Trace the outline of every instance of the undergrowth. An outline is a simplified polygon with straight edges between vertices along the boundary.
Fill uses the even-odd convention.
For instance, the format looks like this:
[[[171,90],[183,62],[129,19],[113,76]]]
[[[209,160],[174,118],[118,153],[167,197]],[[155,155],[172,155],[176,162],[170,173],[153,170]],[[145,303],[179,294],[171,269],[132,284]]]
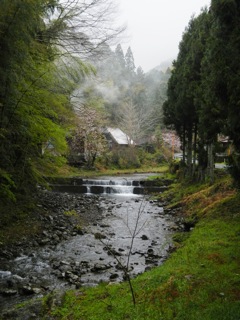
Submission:
[[[28,198],[23,198],[25,199],[20,199],[17,203],[3,204],[0,207],[0,245],[10,245],[17,242],[23,238],[30,236],[30,237],[37,233],[40,227],[39,222],[36,216],[36,211],[39,211],[39,208],[36,208],[36,204],[33,200]]]

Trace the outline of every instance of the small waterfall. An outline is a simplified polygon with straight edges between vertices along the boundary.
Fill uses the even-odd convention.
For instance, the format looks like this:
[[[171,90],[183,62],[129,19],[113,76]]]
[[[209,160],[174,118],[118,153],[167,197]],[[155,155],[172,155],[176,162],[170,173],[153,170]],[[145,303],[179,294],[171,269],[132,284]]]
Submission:
[[[134,187],[133,182],[134,181],[125,179],[107,180],[89,179],[83,180],[83,184],[87,189],[87,193],[91,194],[92,193],[104,194],[125,195],[133,195],[134,193],[134,188],[136,185],[136,181]]]
[[[98,179],[76,179],[78,178],[67,179],[64,181],[61,180],[51,185],[53,191],[60,192],[78,193],[85,194],[101,194],[110,195],[108,194],[117,195],[124,195],[128,196],[135,195],[143,195],[151,192],[156,193],[162,192],[167,189],[167,185],[159,186],[152,181],[143,180],[141,176],[139,177],[124,178],[126,177],[109,177]]]
[[[116,185],[114,186],[105,188],[106,192],[103,193],[112,194],[133,194],[133,187],[131,186]]]

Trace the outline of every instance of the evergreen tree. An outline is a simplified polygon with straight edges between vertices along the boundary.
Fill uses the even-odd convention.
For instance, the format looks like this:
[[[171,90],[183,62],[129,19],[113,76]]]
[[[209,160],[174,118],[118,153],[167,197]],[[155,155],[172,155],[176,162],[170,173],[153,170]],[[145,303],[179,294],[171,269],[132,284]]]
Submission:
[[[142,82],[144,80],[145,76],[144,72],[141,66],[140,65],[137,69],[136,74],[137,81]]]
[[[135,72],[135,66],[133,54],[131,48],[132,47],[128,47],[127,51],[125,55],[126,67],[127,70],[132,76]]]
[[[168,101],[165,103],[164,108],[165,123],[168,125],[173,125],[177,132],[181,138],[183,150],[183,161],[185,161],[185,151],[186,151],[188,171],[189,175],[194,174],[195,166],[197,143],[199,120],[199,112],[201,104],[201,100],[199,96],[199,92],[202,80],[201,71],[202,62],[205,52],[205,45],[208,33],[206,30],[206,19],[208,15],[207,11],[205,10],[196,18],[192,18],[187,29],[186,29],[179,47],[179,52],[177,60],[174,63],[174,69],[168,85]]]
[[[124,54],[122,49],[121,44],[118,44],[115,50],[115,53],[116,59],[121,69],[124,69],[126,65]]]
[[[213,179],[214,159],[214,149],[217,144],[217,138],[219,134],[224,134],[229,137],[233,144],[233,151],[230,157],[232,172],[235,178],[239,179],[240,169],[240,127],[238,119],[239,111],[238,103],[240,99],[239,80],[239,64],[240,43],[239,39],[240,7],[238,1],[230,0],[212,0],[209,12],[205,10],[196,18],[191,20],[180,44],[178,57],[174,65],[174,69],[168,85],[168,98],[164,105],[165,124],[174,126],[183,142],[183,152],[187,143],[188,167],[190,167],[192,151],[189,144],[193,145],[193,150],[198,152],[199,167],[207,167],[209,176]]]
[[[212,114],[211,119],[215,118],[214,122],[218,133],[223,133],[229,137],[233,144],[234,150],[230,157],[230,162],[232,166],[232,172],[236,180],[239,181],[240,169],[240,125],[239,121],[240,113],[239,105],[240,97],[240,85],[239,81],[240,67],[240,43],[239,34],[240,12],[240,5],[238,0],[224,0],[222,1],[212,0],[211,7],[211,12],[213,24],[211,34],[211,40],[209,43],[209,49],[205,64],[207,70],[207,64],[209,69],[206,73],[206,83],[205,87],[210,84],[211,86],[211,92],[208,90],[205,96],[205,100],[213,102]]]

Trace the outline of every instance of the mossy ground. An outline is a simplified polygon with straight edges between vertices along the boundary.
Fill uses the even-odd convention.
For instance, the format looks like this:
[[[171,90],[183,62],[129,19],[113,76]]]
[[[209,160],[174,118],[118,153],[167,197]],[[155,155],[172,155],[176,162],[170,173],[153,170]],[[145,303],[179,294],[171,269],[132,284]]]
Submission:
[[[10,203],[2,204],[0,208],[0,214],[1,218],[0,223],[0,247],[13,244],[23,239],[23,238],[30,237],[34,235],[39,232],[40,225],[38,217],[39,209],[36,204],[32,199],[21,199],[16,203]]]
[[[198,221],[188,237],[176,237],[178,248],[163,265],[143,274],[132,281],[136,297],[136,306],[132,304],[131,294],[127,283],[113,285],[105,283],[95,288],[74,290],[66,293],[61,306],[48,308],[45,319],[118,320],[128,319],[141,320],[169,320],[173,319],[190,320],[240,320],[240,194],[232,188],[230,179],[226,176],[221,178],[213,185],[208,184],[191,186],[185,185],[175,185],[171,191],[175,193],[174,203],[179,202],[188,216],[195,215]]]

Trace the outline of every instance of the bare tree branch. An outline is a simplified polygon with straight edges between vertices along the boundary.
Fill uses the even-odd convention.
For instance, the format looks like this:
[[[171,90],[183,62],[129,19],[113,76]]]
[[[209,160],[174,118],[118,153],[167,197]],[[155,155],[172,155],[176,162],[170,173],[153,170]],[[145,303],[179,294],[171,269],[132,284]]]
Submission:
[[[51,18],[47,23],[47,29],[41,36],[47,39],[51,39],[51,43],[58,46],[62,52],[66,53],[67,52],[72,55],[80,55],[81,58],[88,58],[100,54],[105,43],[112,44],[121,36],[126,28],[125,26],[118,26],[114,22],[117,16],[117,5],[111,0],[67,0],[61,2]]]

